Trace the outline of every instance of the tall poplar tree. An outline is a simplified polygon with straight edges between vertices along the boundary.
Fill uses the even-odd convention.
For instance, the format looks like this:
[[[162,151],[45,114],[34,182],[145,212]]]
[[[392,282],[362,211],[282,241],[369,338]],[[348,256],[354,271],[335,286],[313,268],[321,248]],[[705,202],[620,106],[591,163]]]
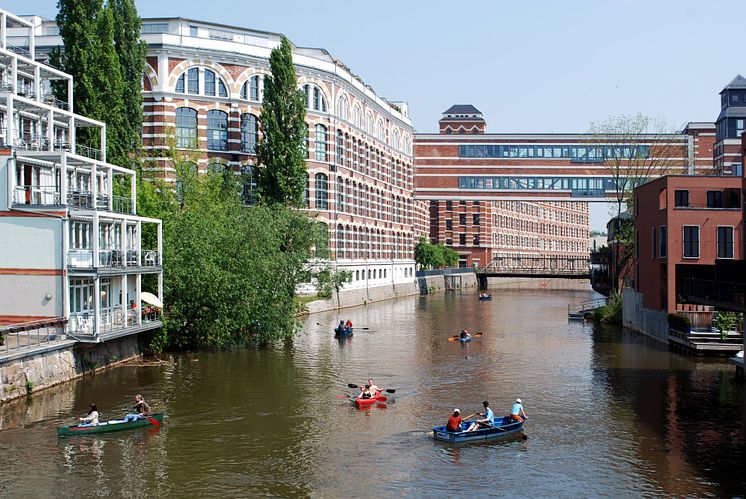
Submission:
[[[142,127],[142,97],[141,88],[147,48],[147,44],[140,40],[141,27],[142,23],[133,0],[109,0],[115,21],[114,28],[114,41],[120,65],[123,82],[123,88],[122,92],[124,119],[121,137],[124,145],[130,150],[138,149],[140,145],[140,134]]]
[[[64,46],[50,53],[50,63],[60,68],[74,77],[73,106],[76,113],[105,122],[107,126],[107,161],[124,166],[131,166],[130,154],[138,147],[141,123],[141,101],[140,86],[145,55],[145,48],[139,39],[140,21],[131,0],[110,0],[106,6],[102,0],[59,0],[56,20]],[[77,143],[94,148],[100,146],[100,137],[97,130],[81,128],[77,130]],[[67,100],[67,89],[65,84],[54,86],[55,94],[59,99]]]
[[[270,76],[265,77],[263,105],[260,121],[262,135],[258,142],[256,149],[258,164],[256,170],[261,202],[269,204],[281,204],[289,206],[302,207],[304,203],[303,197],[307,181],[306,163],[307,147],[307,126],[305,120],[305,94],[298,89],[290,42],[282,36],[280,46],[272,50],[270,57]]]

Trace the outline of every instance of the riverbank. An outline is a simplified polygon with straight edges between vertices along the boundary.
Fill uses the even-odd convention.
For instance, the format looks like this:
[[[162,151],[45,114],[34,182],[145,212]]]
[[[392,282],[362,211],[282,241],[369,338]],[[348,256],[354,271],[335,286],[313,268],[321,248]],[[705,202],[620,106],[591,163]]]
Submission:
[[[339,296],[334,295],[329,299],[312,301],[305,304],[306,314],[312,314],[367,305],[373,303],[416,295],[423,295],[442,292],[448,289],[457,289],[476,288],[477,284],[476,274],[472,272],[466,272],[453,275],[447,274],[430,275],[419,277],[410,282],[396,283],[372,287],[353,289],[344,289],[339,292]]]

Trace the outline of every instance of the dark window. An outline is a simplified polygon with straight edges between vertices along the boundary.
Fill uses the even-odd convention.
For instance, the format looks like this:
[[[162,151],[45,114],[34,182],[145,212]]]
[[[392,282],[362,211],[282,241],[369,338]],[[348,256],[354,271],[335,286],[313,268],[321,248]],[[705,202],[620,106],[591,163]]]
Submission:
[[[707,191],[707,208],[722,208],[722,191]]]
[[[214,96],[216,92],[216,76],[214,72],[209,70],[205,70],[204,75],[204,84],[205,94]]]
[[[207,148],[210,150],[227,150],[228,130],[228,117],[227,113],[219,110],[211,110],[207,112]]]
[[[466,245],[466,234],[460,234],[459,237],[459,244],[462,245]]]
[[[453,220],[451,219],[447,219],[446,222],[446,230],[452,230],[453,228]]]
[[[477,207],[481,204],[480,203],[479,201],[473,201],[473,206]]]
[[[182,74],[177,81],[175,89],[175,92],[180,93],[184,93],[185,91],[185,74]]]
[[[316,209],[328,209],[328,181],[327,176],[323,173],[317,173],[315,176],[315,191]]]
[[[689,190],[675,190],[675,207],[689,207]]]
[[[477,226],[480,225],[480,214],[473,214],[473,225]]]
[[[453,240],[449,238],[448,240],[447,238],[445,244],[448,246],[452,246],[453,244]]]
[[[327,161],[327,129],[324,125],[318,124],[315,127],[315,159],[318,161]]]
[[[473,238],[473,245],[475,246],[479,246],[480,244],[480,236],[478,235],[474,235]]]
[[[180,148],[197,148],[197,111],[191,108],[182,107],[176,109],[176,146]]]
[[[338,165],[344,165],[344,154],[345,150],[344,143],[344,138],[343,134],[341,130],[337,130],[336,158]]]
[[[660,258],[667,258],[667,227],[662,225],[659,229],[660,234],[659,235],[659,254]]]
[[[255,149],[257,141],[258,125],[256,116],[248,113],[241,114],[241,148],[242,152],[255,153]]]
[[[451,211],[453,210],[453,202],[449,200],[447,201],[446,202],[446,210]]]
[[[686,258],[699,258],[699,227],[695,226],[683,226],[683,256]]]
[[[734,248],[733,239],[733,227],[717,227],[717,258],[733,258],[733,246]]]
[[[466,202],[464,200],[460,200],[462,201],[459,201],[459,205],[464,206],[466,205]]]
[[[464,213],[460,214],[459,215],[459,225],[463,226],[466,225],[466,214],[462,214]]]

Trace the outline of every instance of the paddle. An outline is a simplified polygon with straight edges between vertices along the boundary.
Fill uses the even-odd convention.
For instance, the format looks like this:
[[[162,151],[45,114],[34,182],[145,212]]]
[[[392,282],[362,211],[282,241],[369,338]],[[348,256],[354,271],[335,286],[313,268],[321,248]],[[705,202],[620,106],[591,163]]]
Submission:
[[[393,394],[396,393],[396,389],[392,389],[390,388],[388,389],[381,389],[382,393],[384,391],[387,393]],[[348,383],[348,385],[347,386],[352,389],[356,389],[360,387],[356,384],[352,383]]]
[[[329,327],[328,326],[328,324],[324,324],[324,323],[317,322],[316,324],[319,326]]]
[[[142,418],[143,417],[149,421],[150,423],[156,427],[160,427],[160,423],[155,419],[149,416],[144,416],[143,414]]]
[[[448,338],[448,340],[449,342],[461,340],[459,335]],[[472,338],[479,338],[483,336],[483,334],[481,331],[470,336]]]

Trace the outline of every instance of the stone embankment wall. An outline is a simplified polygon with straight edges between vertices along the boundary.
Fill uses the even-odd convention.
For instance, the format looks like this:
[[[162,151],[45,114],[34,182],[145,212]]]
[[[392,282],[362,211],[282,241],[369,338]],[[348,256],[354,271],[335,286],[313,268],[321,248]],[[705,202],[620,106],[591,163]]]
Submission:
[[[331,299],[314,301],[307,304],[306,308],[309,314],[364,305],[368,303],[392,299],[400,297],[438,292],[446,290],[446,283],[443,275],[419,277],[411,282],[359,289],[343,290],[339,292],[339,303],[335,295]],[[476,275],[472,273],[458,274],[460,278],[460,288],[477,287]],[[458,277],[455,282],[459,282]]]
[[[22,351],[20,355],[0,359],[0,403],[16,398],[26,396],[29,391],[33,392],[80,377],[85,373],[100,370],[140,356],[137,335],[133,335],[100,343],[59,342],[53,347],[35,351]]]
[[[487,279],[488,283],[488,289],[492,290],[507,289],[525,289],[576,290],[591,290],[590,282],[586,279],[541,278],[513,277],[491,277]]]
[[[666,312],[647,309],[643,305],[643,295],[634,291],[632,288],[623,288],[622,293],[623,307],[622,320],[624,326],[663,342],[668,342],[668,317]]]

